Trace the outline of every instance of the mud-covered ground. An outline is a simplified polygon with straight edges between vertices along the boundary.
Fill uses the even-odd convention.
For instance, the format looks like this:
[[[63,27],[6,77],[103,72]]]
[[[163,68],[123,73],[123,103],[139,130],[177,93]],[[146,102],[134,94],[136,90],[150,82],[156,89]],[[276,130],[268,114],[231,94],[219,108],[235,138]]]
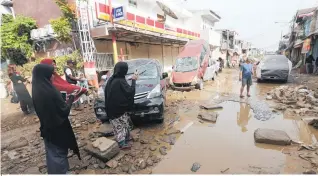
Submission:
[[[258,128],[266,128],[283,130],[295,141],[308,145],[316,143],[318,135],[317,130],[307,124],[306,119],[312,117],[275,110],[278,105],[275,100],[266,100],[267,93],[281,85],[281,83],[259,83],[253,82],[252,91],[252,97],[240,99],[239,92],[238,69],[225,69],[214,81],[206,82],[202,91],[181,92],[168,90],[167,104],[165,110],[165,120],[163,124],[159,124],[147,122],[139,122],[133,132],[132,149],[128,151],[122,151],[109,163],[105,163],[91,156],[84,151],[85,146],[97,137],[99,131],[104,132],[109,130],[109,125],[103,125],[96,121],[92,108],[88,107],[82,111],[73,111],[76,115],[70,117],[78,140],[83,161],[79,161],[76,156],[69,155],[70,169],[72,173],[89,174],[122,174],[126,173],[135,174],[145,174],[149,173],[160,174],[188,174],[192,173],[191,168],[194,163],[198,163],[200,167],[196,173],[204,174],[209,173],[215,174],[224,173],[230,174],[239,173],[268,173],[275,174],[302,173],[306,171],[316,171],[316,151],[310,151],[306,149],[298,151],[300,144],[295,144],[288,146],[278,146],[263,144],[255,144],[254,139],[254,131]],[[23,116],[16,104],[12,104],[7,100],[1,100],[1,174],[19,174],[46,173],[44,145],[39,133],[39,120],[33,116]],[[197,118],[199,113],[205,111],[199,107],[202,103],[219,104],[224,108],[216,111],[219,115],[215,123],[204,121]],[[318,77],[307,77],[296,74],[290,82],[284,85],[290,86],[296,84],[309,84],[313,90]]]

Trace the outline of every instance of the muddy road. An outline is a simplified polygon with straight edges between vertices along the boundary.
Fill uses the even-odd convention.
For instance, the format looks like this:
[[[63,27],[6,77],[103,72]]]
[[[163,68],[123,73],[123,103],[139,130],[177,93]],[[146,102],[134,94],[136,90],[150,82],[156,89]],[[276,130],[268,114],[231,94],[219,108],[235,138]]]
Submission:
[[[277,105],[274,101],[267,101],[266,97],[268,92],[282,85],[280,84],[259,83],[253,82],[251,90],[251,97],[240,99],[239,94],[240,83],[238,79],[238,69],[225,69],[214,81],[206,82],[202,91],[196,90],[189,92],[168,91],[167,104],[165,111],[165,120],[163,124],[145,123],[137,124],[133,134],[132,149],[128,151],[122,151],[109,163],[104,163],[84,151],[85,146],[99,137],[94,132],[111,130],[109,125],[102,125],[94,119],[93,109],[89,108],[78,112],[76,116],[70,117],[79,143],[83,161],[78,161],[76,157],[70,154],[70,169],[72,173],[79,174],[122,174],[126,173],[141,174],[192,174],[191,168],[195,162],[201,167],[195,172],[201,174],[218,174],[223,173],[232,174],[239,173],[256,174],[260,173],[265,174],[289,174],[302,173],[309,170],[317,171],[317,165],[298,156],[309,151],[298,151],[299,145],[283,146],[277,146],[265,144],[258,144],[254,142],[254,131],[259,128],[267,128],[285,131],[294,141],[309,145],[317,142],[318,132],[303,119],[311,117],[300,117],[279,111],[274,110]],[[36,173],[46,173],[44,147],[38,131],[39,123],[36,117],[24,116],[17,110],[18,106],[10,104],[6,101],[2,101],[2,110],[1,129],[1,146],[2,164],[1,171],[6,174],[23,173],[27,174]],[[203,121],[197,118],[199,113],[203,111],[200,107],[201,103],[220,104],[224,109],[215,110],[219,115],[216,122]],[[22,145],[12,149],[13,143],[18,143]],[[293,85],[292,81],[284,85]]]

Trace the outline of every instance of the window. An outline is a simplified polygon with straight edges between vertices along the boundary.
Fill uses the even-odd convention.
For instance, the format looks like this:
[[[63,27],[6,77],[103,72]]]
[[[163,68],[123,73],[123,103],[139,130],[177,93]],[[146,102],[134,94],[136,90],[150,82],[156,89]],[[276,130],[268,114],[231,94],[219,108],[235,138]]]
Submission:
[[[129,2],[129,6],[136,7],[137,7],[137,0],[128,0]]]

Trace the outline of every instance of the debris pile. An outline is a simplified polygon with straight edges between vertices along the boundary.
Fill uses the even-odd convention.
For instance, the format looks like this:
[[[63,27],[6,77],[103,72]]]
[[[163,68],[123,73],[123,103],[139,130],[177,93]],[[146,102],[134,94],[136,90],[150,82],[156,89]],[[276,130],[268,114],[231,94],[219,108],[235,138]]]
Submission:
[[[292,110],[295,114],[302,115],[310,115],[314,116],[318,115],[318,90],[314,91],[309,89],[305,86],[296,86],[298,87],[290,86],[281,86],[269,92],[266,98],[267,100],[271,100],[272,99],[279,103],[275,108],[277,110],[284,111],[288,109]]]

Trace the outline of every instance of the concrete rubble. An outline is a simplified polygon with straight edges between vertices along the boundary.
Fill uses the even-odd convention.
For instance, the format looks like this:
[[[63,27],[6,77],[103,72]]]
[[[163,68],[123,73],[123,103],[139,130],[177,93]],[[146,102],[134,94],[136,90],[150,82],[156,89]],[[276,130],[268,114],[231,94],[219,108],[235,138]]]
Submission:
[[[106,138],[107,137],[102,137],[95,140],[95,141],[90,144],[89,144],[86,146],[85,151],[94,156],[105,162],[109,161],[110,160],[116,155],[118,154],[120,150],[117,142]]]
[[[262,129],[258,128],[260,129],[255,130],[254,135],[254,139],[256,143],[261,143],[277,145],[291,145],[292,140],[290,138],[286,132],[280,130],[266,129]]]
[[[318,115],[318,90],[311,90],[306,87],[307,86],[281,86],[269,92],[266,99],[271,101],[271,98],[278,103],[280,103],[274,108],[277,110],[282,111],[289,110],[294,113],[298,115],[307,115],[314,116]]]
[[[217,112],[213,112],[203,111],[202,113],[201,111],[198,115],[198,118],[202,120],[211,122],[215,123],[216,122],[218,117],[218,113]]]

